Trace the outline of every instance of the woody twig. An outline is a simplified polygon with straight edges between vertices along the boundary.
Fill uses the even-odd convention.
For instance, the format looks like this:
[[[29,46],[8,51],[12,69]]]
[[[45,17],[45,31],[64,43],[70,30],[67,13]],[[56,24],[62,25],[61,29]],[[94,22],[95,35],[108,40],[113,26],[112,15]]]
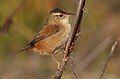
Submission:
[[[57,68],[57,71],[56,71],[54,79],[61,79],[64,69],[70,54],[72,52],[71,48],[73,48],[75,41],[76,35],[78,32],[78,28],[80,33],[81,31],[81,27],[80,26],[83,14],[84,11],[83,11],[85,4],[86,0],[79,0],[77,9],[75,22],[73,28],[70,38],[69,38],[67,43],[66,46],[64,56],[62,61],[60,65],[60,69],[58,70]]]

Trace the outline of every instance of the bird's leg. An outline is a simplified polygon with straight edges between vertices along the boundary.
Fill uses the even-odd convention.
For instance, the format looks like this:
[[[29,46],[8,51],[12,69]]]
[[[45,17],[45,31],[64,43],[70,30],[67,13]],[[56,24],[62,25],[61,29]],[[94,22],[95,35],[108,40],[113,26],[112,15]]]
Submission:
[[[54,55],[62,51],[60,50],[62,49],[57,49],[59,50],[54,51],[53,55],[54,53]]]
[[[56,54],[63,51],[65,47],[65,44],[62,44],[62,45],[56,48],[53,54],[55,55]]]
[[[52,56],[51,55],[52,60],[56,62],[57,64],[57,68],[59,71],[60,67],[60,63]]]

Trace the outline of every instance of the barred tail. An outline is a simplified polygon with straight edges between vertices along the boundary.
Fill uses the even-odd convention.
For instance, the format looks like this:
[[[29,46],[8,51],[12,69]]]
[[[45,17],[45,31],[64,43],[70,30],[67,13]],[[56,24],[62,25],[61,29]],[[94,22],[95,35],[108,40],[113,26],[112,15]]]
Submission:
[[[28,46],[24,48],[23,48],[16,52],[10,54],[8,57],[10,57],[22,52],[30,49],[32,47]]]

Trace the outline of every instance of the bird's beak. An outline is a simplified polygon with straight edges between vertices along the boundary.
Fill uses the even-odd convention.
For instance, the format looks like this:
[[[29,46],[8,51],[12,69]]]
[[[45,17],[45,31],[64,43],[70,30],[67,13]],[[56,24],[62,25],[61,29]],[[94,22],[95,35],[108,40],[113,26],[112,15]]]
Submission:
[[[73,13],[67,13],[67,15],[76,15]]]

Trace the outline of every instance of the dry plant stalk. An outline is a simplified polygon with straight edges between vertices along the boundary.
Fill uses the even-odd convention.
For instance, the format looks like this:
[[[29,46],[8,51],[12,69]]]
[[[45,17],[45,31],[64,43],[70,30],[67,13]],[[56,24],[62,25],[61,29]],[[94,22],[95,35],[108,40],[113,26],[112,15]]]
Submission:
[[[27,0],[23,0],[20,4],[21,5],[18,5],[16,9],[6,18],[1,28],[0,29],[0,34],[3,33],[9,32],[8,31],[13,22],[13,18],[18,14],[23,7],[23,6]]]
[[[118,44],[117,41],[115,41],[111,48],[111,50],[107,59],[104,66],[101,74],[100,75],[99,79],[102,79],[106,70],[108,64],[110,60],[113,55],[113,53],[117,44]]]
[[[77,10],[76,17],[74,25],[70,38],[69,38],[65,48],[64,56],[62,61],[60,65],[60,69],[58,70],[57,68],[54,79],[61,79],[65,66],[67,62],[69,56],[72,51],[71,52],[71,48],[73,48],[76,36],[76,34],[79,32],[77,31],[81,32],[80,27],[81,22],[83,14],[83,10],[85,5],[86,0],[79,0]],[[78,31],[78,29],[79,29],[79,30]]]

